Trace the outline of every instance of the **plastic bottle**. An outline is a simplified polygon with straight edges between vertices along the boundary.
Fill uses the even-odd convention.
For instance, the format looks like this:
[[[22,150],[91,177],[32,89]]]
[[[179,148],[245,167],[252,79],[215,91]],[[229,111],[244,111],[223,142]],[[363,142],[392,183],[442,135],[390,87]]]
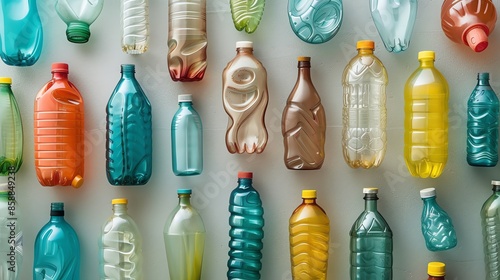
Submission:
[[[344,70],[342,80],[344,101],[343,110],[343,131],[342,142],[344,159],[349,166],[353,168],[357,168],[361,167],[366,168],[378,167],[381,163],[385,155],[387,138],[386,133],[386,121],[387,117],[386,100],[386,88],[388,81],[388,76],[385,68],[380,60],[373,54],[374,48],[374,42],[369,40],[357,41],[357,46],[358,54],[349,62]]]
[[[257,28],[259,24],[263,14],[265,5],[265,0],[257,0],[250,2],[247,0],[230,0],[230,7],[233,21],[235,27],[238,31],[245,30],[246,33],[250,34],[254,32]]]
[[[172,211],[167,220],[164,229],[164,238],[169,270],[170,279],[185,280],[200,280],[201,276],[205,239],[205,228],[202,219],[196,209],[191,206],[190,199],[192,191],[189,189],[178,189],[177,193],[179,198],[179,202],[176,208]]]
[[[169,0],[169,11],[168,50],[167,60],[171,78],[174,81],[188,82],[193,81],[199,81],[203,79],[207,65],[207,58],[206,49],[208,44],[206,30],[206,0]]]
[[[302,204],[295,209],[289,220],[290,246],[290,255],[292,267],[292,279],[310,279],[327,280],[328,255],[330,224],[329,219],[326,213],[316,202],[316,190],[302,190],[302,196],[303,200]]]
[[[463,43],[471,48],[474,52],[481,52],[487,48],[488,44],[488,36],[493,32],[497,18],[495,6],[491,0],[474,1],[466,0],[444,0],[441,10],[441,26],[446,36],[453,41],[457,43]]]
[[[34,251],[33,280],[44,280],[65,279],[80,280],[80,248],[78,236],[70,224],[65,221],[64,216],[64,203],[60,202],[51,203],[50,219],[48,223],[44,225],[38,233],[35,240]]]
[[[445,264],[441,262],[429,262],[428,265],[428,273],[429,277],[428,280],[445,280]]]
[[[457,239],[455,230],[451,219],[447,213],[440,207],[436,201],[436,192],[435,188],[427,188],[420,191],[420,195],[424,203],[421,219],[421,225],[422,233],[424,237],[427,249],[431,251],[442,251],[454,248],[457,244]]]
[[[15,177],[9,176],[9,182],[0,184],[0,279],[5,280],[18,280],[22,268],[23,258],[23,234],[20,208],[15,198]]]
[[[125,53],[132,54],[141,54],[147,51],[149,38],[149,7],[148,0],[128,0],[126,1],[121,1],[122,36],[122,49]]]
[[[340,29],[343,18],[343,7],[342,0],[323,0],[309,1],[306,6],[301,0],[288,0],[288,16],[291,28],[296,35],[302,40],[308,43],[317,44],[325,43],[333,38]]]
[[[477,79],[478,81],[468,101],[467,137],[467,161],[470,166],[495,166],[498,161],[498,130],[499,108],[499,101],[497,95],[490,86],[489,81],[489,73],[478,73]]]
[[[107,116],[106,157],[106,172],[109,183],[113,185],[142,185],[147,183],[151,176],[152,170],[152,124],[151,105],[144,92],[135,77],[135,66],[132,64],[123,64],[121,67],[121,77],[112,94],[108,102],[106,110]]]
[[[15,66],[30,66],[36,63],[40,56],[42,51],[43,41],[43,31],[41,21],[37,9],[36,0],[19,0],[15,1],[0,1],[1,8],[0,19],[2,26],[0,33],[0,56],[5,64]]]
[[[287,100],[286,106],[284,110],[281,124],[285,150],[284,155],[284,161],[287,168],[299,170],[302,169],[320,169],[324,161],[325,153],[324,149],[326,126],[326,118],[324,109],[321,103],[321,99],[312,82],[310,72],[310,57],[298,57],[298,77],[295,85]]]
[[[81,0],[57,0],[55,7],[57,13],[62,20],[67,24],[67,28],[66,32],[67,40],[73,43],[87,43],[91,35],[90,26],[97,18],[103,9],[104,0],[83,1]]]
[[[264,211],[259,193],[253,188],[252,184],[253,172],[239,172],[238,173],[238,186],[231,192],[229,206],[230,217],[229,222],[231,228],[229,232],[231,239],[229,243],[230,251],[229,250],[228,270],[227,274],[228,280],[246,279],[259,280],[260,275],[263,244],[262,240],[264,236],[264,219],[263,217]]]
[[[404,153],[405,161],[411,175],[416,177],[427,178],[427,177],[436,178],[440,176],[446,164],[448,156],[448,105],[449,93],[448,84],[445,78],[434,66],[434,61],[435,55],[433,51],[422,51],[417,55],[421,65],[408,79],[405,86],[405,116]]]
[[[132,218],[128,215],[127,210],[128,199],[123,198],[112,199],[113,215],[109,217],[103,226],[98,244],[99,248],[99,267],[100,279],[126,279],[135,280],[143,279],[143,272],[142,237],[136,224]]]
[[[201,118],[192,105],[192,95],[190,94],[178,95],[179,107],[172,120],[171,125],[172,166],[174,174],[178,176],[183,176],[198,175],[202,173],[203,167],[203,134]]]
[[[491,183],[493,187],[493,194],[486,200],[481,209],[481,214],[480,212],[483,238],[484,258],[486,271],[486,280],[494,280],[499,279],[500,273],[500,264],[498,260],[498,256],[500,253],[500,181],[492,181]]]
[[[384,44],[387,51],[397,53],[406,50],[409,46],[412,33],[416,17],[418,4],[417,0],[401,0],[397,1],[391,0],[370,0],[370,8],[372,17],[379,34]]]
[[[20,111],[16,100],[11,89],[12,79],[5,77],[0,77],[0,129],[1,133],[0,150],[0,175],[1,177],[9,175],[9,173],[18,171],[22,164],[23,160],[23,129]]]
[[[377,209],[378,192],[378,188],[363,188],[365,204],[365,209],[357,219],[353,225],[350,232],[350,248],[351,252],[350,263],[350,280],[364,280],[368,279],[375,280],[388,280],[392,279],[392,265],[393,261],[392,254],[393,249],[392,232],[386,221]]]
[[[259,154],[263,152],[267,143],[268,135],[265,123],[265,114],[268,102],[267,76],[267,72],[263,65],[253,55],[253,43],[249,41],[238,41],[236,45],[237,56],[229,62],[223,72],[223,102],[224,108],[229,117],[226,135],[226,147],[230,153],[237,153],[241,154],[245,152],[250,154],[255,152]]]
[[[42,186],[53,186],[57,185],[79,187],[83,184],[84,166],[84,104],[83,99],[77,88],[68,80],[68,65],[64,63],[53,63],[52,68],[52,78],[37,94],[34,107],[35,166],[38,180]]]

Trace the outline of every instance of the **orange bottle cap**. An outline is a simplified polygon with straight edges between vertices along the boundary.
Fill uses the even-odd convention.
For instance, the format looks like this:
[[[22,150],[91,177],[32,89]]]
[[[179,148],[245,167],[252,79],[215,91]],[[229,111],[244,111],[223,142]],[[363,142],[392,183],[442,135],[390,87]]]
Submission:
[[[113,205],[118,204],[128,204],[128,200],[125,198],[115,198],[117,199],[112,199],[112,203]]]
[[[374,41],[370,40],[361,40],[357,42],[357,44],[356,48],[359,49],[373,49],[375,48],[375,44]]]
[[[9,77],[0,77],[0,83],[3,84],[12,84],[12,79]]]
[[[433,276],[445,276],[445,264],[441,262],[429,262],[428,265],[428,275]]]
[[[317,193],[316,190],[302,190],[302,198],[315,198],[317,197]]]
[[[435,58],[435,52],[433,51],[420,51],[418,54],[418,60],[426,59],[430,59],[434,60]]]
[[[68,73],[69,69],[69,67],[67,63],[53,63],[52,66],[52,72],[64,72]]]
[[[306,56],[300,56],[296,59],[300,62],[306,61],[305,62],[312,60],[311,59],[311,58]]]
[[[72,180],[71,184],[74,188],[78,188],[81,187],[84,181],[83,177],[79,175],[78,175]]]
[[[253,178],[253,173],[251,172],[247,172],[241,171],[239,172],[238,173],[238,178],[242,178],[251,179]]]
[[[469,47],[476,52],[481,52],[487,48],[488,44],[488,36],[486,32],[481,26],[477,26],[470,29],[466,32],[466,40]]]

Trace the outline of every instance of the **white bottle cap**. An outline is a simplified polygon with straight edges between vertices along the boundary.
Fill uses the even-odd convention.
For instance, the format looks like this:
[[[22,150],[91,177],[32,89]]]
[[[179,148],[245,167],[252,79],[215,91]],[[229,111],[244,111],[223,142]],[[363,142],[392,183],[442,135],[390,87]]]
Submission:
[[[378,192],[378,188],[363,188],[363,193],[366,194],[377,194]]]
[[[491,183],[493,186],[499,186],[500,185],[500,181],[494,180],[492,180]]]
[[[422,189],[420,192],[420,194],[421,198],[425,198],[434,197],[436,196],[436,192],[435,188],[425,188],[427,189]]]
[[[192,102],[192,95],[190,94],[182,94],[178,95],[178,102]]]
[[[251,41],[237,41],[236,44],[236,48],[253,48],[253,42]]]

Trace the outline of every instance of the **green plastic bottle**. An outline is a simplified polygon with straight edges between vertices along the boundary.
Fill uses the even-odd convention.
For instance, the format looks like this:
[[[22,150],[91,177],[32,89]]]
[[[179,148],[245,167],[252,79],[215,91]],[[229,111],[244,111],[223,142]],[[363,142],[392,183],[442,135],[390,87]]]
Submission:
[[[17,172],[22,164],[23,146],[23,130],[20,112],[18,105],[11,89],[12,79],[7,77],[0,77],[0,129],[1,133],[0,138],[0,176],[8,176],[9,172]],[[7,179],[3,180],[6,182]]]
[[[232,17],[235,27],[239,31],[244,30],[249,34],[253,33],[257,28],[259,24],[263,14],[265,5],[265,0],[252,0],[254,1],[246,0],[230,0],[230,5]]]

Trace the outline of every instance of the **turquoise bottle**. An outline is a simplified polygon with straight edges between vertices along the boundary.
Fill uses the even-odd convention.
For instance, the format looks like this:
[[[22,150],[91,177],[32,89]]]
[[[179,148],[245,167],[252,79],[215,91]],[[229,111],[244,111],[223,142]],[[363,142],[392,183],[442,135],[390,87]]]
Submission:
[[[392,266],[393,260],[392,255],[393,247],[392,232],[388,224],[381,214],[377,210],[378,188],[363,188],[365,204],[365,209],[361,214],[353,225],[350,232],[350,280],[391,280],[393,275],[392,270]]]
[[[198,175],[202,173],[203,167],[203,135],[201,118],[197,112],[193,107],[192,98],[192,94],[184,94],[178,96],[179,107],[172,120],[171,125],[171,130],[172,166],[174,174],[178,176],[183,176]]]
[[[253,172],[238,172],[238,186],[231,192],[229,204],[230,217],[229,222],[231,228],[229,232],[230,237],[229,248],[230,246],[227,276],[229,280],[238,280],[243,279],[260,280],[260,275],[263,244],[262,240],[264,235],[263,229],[264,223],[262,202],[259,194],[252,186]]]
[[[230,0],[230,7],[233,21],[235,28],[239,31],[245,30],[246,33],[250,34],[256,31],[257,27],[258,27],[264,12],[265,0],[256,0],[252,1],[246,0]]]
[[[332,39],[340,29],[343,18],[343,5],[342,0],[315,0],[311,1],[295,0],[288,0],[288,16],[291,28],[298,37],[305,42],[313,44],[319,44],[324,43]]]
[[[14,174],[8,177],[9,183],[5,184],[4,183],[0,184],[0,279],[5,280],[18,280],[21,273],[23,258],[23,226],[22,224],[20,207],[15,198],[15,176]]]
[[[30,66],[36,63],[40,56],[42,51],[43,41],[43,31],[41,22],[37,8],[36,0],[18,0],[14,1],[0,1],[1,10],[0,14],[2,26],[0,30],[0,56],[4,63],[13,66]]]
[[[36,236],[34,249],[33,272],[33,280],[52,280],[56,279],[65,280],[80,280],[80,248],[78,236],[70,224],[65,221],[64,216],[64,203],[60,202],[51,203],[50,219],[48,223],[43,226]]]
[[[152,170],[152,124],[151,105],[144,92],[135,77],[135,66],[132,64],[125,64],[121,66],[121,77],[108,102],[106,110],[107,116],[106,159],[106,172],[109,183],[113,185],[143,185],[147,183],[151,176]]]
[[[485,280],[498,280],[500,276],[500,264],[498,260],[498,257],[500,253],[500,181],[493,180],[491,183],[492,185],[493,194],[484,202],[480,213],[482,230],[483,240],[484,259],[486,276]]]
[[[469,98],[467,105],[468,116],[467,123],[467,161],[470,166],[478,166],[491,167],[496,165],[498,161],[498,130],[499,108],[499,100],[496,94],[489,84],[489,73],[478,73],[477,80],[477,84]]]
[[[13,172],[17,172],[22,164],[23,150],[23,129],[20,111],[16,100],[11,89],[12,79],[5,77],[0,77],[0,147],[0,179],[5,178],[2,180],[5,184],[7,181],[6,176]]]

